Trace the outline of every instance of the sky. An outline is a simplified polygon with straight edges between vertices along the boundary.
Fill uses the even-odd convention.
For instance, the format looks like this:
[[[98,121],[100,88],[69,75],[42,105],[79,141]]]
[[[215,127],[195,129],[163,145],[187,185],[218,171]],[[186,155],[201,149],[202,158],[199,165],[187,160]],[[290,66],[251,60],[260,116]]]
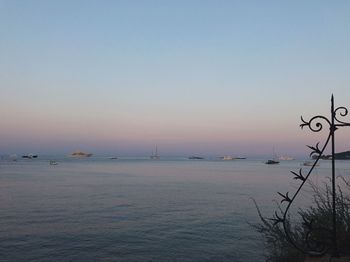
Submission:
[[[285,1],[164,0],[68,1],[34,0],[30,1],[0,0],[0,153],[68,153],[78,149],[96,154],[137,155],[149,155],[157,144],[160,155],[187,155],[191,154],[248,156],[271,155],[273,146],[280,155],[306,155],[310,152],[305,145],[323,141],[327,132],[315,133],[299,127],[301,114],[306,119],[318,114],[330,116],[330,96],[334,93],[336,106],[350,106],[350,1],[297,0]],[[337,131],[337,151],[350,150],[350,127]]]

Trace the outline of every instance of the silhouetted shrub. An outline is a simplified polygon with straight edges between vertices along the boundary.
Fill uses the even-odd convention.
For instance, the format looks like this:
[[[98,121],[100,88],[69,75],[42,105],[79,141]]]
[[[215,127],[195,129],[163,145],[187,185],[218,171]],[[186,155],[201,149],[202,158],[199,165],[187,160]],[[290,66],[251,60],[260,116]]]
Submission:
[[[313,198],[312,205],[304,209],[300,209],[298,212],[300,219],[299,223],[292,225],[290,217],[286,217],[286,226],[291,235],[298,247],[306,247],[305,238],[309,231],[307,224],[312,222],[313,228],[325,228],[332,229],[332,198],[331,187],[325,183],[323,187],[318,187],[310,183],[313,194]],[[274,220],[263,216],[257,204],[254,200],[261,222],[252,226],[262,235],[265,241],[266,251],[266,261],[273,262],[301,262],[305,260],[305,255],[291,244],[287,239],[285,232],[281,223],[275,224]],[[336,206],[337,212],[337,239],[338,249],[340,254],[349,254],[350,248],[350,182],[343,177],[338,177],[343,184],[337,188]],[[315,230],[310,237],[314,240],[314,243],[325,243],[330,241],[331,232],[324,230]],[[278,204],[279,212],[281,208]]]

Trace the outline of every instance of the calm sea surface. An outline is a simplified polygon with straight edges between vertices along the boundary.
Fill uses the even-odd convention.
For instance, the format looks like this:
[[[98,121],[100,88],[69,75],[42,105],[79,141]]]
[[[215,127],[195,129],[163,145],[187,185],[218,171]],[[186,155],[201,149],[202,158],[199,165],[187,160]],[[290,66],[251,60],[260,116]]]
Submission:
[[[255,198],[265,216],[272,216],[275,206],[273,200],[278,198],[276,192],[294,191],[297,185],[291,178],[290,170],[298,171],[301,161],[285,161],[276,166],[265,165],[260,161],[246,160],[220,161],[176,159],[161,160],[137,159],[124,159],[112,160],[105,158],[71,159],[65,158],[57,159],[58,165],[50,167],[48,159],[39,158],[34,160],[0,161],[0,261],[243,261],[264,261],[264,245],[260,235],[255,232],[249,223],[257,223],[259,219],[251,198]],[[324,161],[315,173],[316,182],[330,172],[330,162]],[[350,177],[350,162],[340,162],[337,169],[340,174]],[[301,198],[306,201],[307,191]]]

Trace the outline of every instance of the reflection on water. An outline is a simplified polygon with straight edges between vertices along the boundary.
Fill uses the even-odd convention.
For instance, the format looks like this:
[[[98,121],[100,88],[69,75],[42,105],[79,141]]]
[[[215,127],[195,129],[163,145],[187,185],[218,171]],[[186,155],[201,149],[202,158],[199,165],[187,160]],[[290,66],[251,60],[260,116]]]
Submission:
[[[56,166],[50,166],[48,161],[39,159],[14,162],[2,161],[0,167],[0,243],[0,252],[4,260],[21,261],[93,261],[97,260],[108,261],[263,261],[263,243],[260,237],[248,224],[258,222],[257,212],[250,198],[255,197],[265,215],[271,215],[275,207],[272,200],[277,199],[276,192],[292,191],[296,186],[291,177],[289,170],[297,170],[301,167],[299,161],[286,161],[277,166],[268,166],[259,161],[242,160],[228,161],[208,161],[168,160],[154,161],[143,159],[120,159],[116,160],[96,159],[81,160],[61,159]],[[322,162],[315,175],[316,183],[329,173],[330,163]],[[343,175],[349,175],[350,163],[340,161],[338,171]],[[307,199],[307,192],[302,196]]]

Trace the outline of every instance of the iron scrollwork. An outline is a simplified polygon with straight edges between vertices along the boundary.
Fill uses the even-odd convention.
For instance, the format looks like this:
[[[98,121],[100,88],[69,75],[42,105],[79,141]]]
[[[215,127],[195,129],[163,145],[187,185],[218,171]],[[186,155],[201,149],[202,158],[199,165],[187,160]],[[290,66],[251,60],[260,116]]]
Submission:
[[[333,256],[337,256],[338,252],[337,244],[336,217],[337,208],[336,207],[336,196],[335,173],[335,132],[339,127],[350,126],[350,123],[341,120],[340,117],[346,117],[348,114],[348,108],[342,107],[334,108],[334,97],[332,94],[331,101],[331,116],[330,118],[320,115],[314,116],[309,121],[305,121],[302,116],[301,119],[302,123],[300,125],[301,128],[307,127],[313,132],[320,132],[325,126],[329,127],[329,133],[324,143],[320,145],[320,141],[314,146],[308,146],[311,151],[310,156],[315,160],[308,171],[305,175],[301,167],[298,172],[292,171],[293,179],[297,180],[301,182],[295,193],[291,197],[289,192],[283,193],[278,192],[278,195],[282,198],[281,205],[285,203],[284,209],[280,209],[280,213],[276,212],[272,220],[274,221],[274,225],[282,224],[287,240],[296,248],[306,254],[318,256],[321,256],[330,251]],[[302,241],[295,239],[295,235],[291,232],[291,227],[290,222],[288,219],[291,206],[305,184],[314,170],[329,144],[331,145],[332,152],[331,156],[332,164],[332,174],[331,178],[332,186],[332,215],[331,228],[328,228],[314,225],[314,221],[303,221],[303,225],[306,231],[304,233]],[[314,237],[321,233],[324,235],[328,236],[321,241],[320,239]]]

